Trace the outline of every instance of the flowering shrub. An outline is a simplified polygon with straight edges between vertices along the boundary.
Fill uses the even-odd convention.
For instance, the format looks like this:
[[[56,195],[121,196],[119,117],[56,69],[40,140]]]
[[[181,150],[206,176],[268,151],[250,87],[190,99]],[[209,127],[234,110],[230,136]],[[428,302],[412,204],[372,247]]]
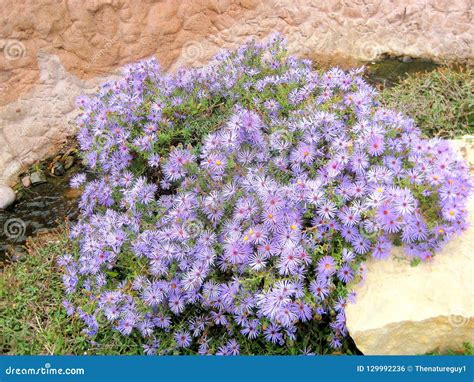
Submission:
[[[344,308],[347,301],[355,298],[346,285],[365,276],[363,262],[369,255],[379,259],[387,258],[393,245],[402,245],[409,256],[427,261],[452,235],[465,229],[465,202],[472,187],[468,169],[442,140],[424,140],[411,120],[394,111],[378,108],[375,91],[359,76],[360,70],[345,72],[335,68],[321,75],[312,70],[310,61],[287,57],[281,37],[274,36],[264,43],[248,43],[232,53],[224,52],[202,69],[182,69],[172,76],[162,73],[154,59],[127,67],[123,79],[105,84],[96,97],[80,99],[81,108],[79,142],[89,165],[101,176],[86,184],[80,204],[82,215],[70,234],[78,244],[78,254],[65,254],[59,263],[65,268],[64,283],[69,299],[64,302],[69,314],[76,314],[84,321],[88,335],[95,336],[102,325],[111,326],[126,336],[136,336],[148,354],[181,352],[206,354],[275,353],[321,351],[318,343],[329,341],[333,348],[340,348],[347,333]],[[86,180],[84,174],[74,177],[73,186],[80,187]]]

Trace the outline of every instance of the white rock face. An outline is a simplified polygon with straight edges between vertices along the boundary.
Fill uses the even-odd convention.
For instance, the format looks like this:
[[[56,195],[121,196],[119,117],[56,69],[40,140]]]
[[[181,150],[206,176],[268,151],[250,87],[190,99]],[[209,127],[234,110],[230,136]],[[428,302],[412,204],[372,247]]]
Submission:
[[[6,186],[0,185],[0,209],[4,209],[6,208],[14,202],[16,198],[16,194],[15,193],[11,188]]]
[[[474,168],[474,135],[466,135],[461,138],[449,140],[450,145],[456,149],[460,153],[464,160],[471,165],[471,168]]]
[[[389,260],[372,260],[367,263],[367,277],[364,284],[356,287],[357,299],[356,304],[349,304],[346,310],[348,329],[359,350],[368,355],[411,355],[422,354],[436,350],[445,351],[449,349],[456,351],[462,349],[463,342],[474,343],[474,200],[472,197],[469,206],[470,228],[461,235],[454,237],[432,261],[412,267],[407,259],[396,259],[395,256],[403,256],[402,251],[398,249]]]
[[[474,343],[474,196],[468,205],[470,227],[461,235],[454,237],[432,261],[413,267],[400,249],[396,249],[388,260],[371,260],[367,262],[367,276],[364,283],[355,287],[357,298],[355,304],[349,304],[346,309],[347,327],[359,350],[368,355],[411,355],[422,354],[433,351],[461,350],[464,342]],[[462,139],[449,141],[474,170],[474,147],[472,137],[467,136]]]

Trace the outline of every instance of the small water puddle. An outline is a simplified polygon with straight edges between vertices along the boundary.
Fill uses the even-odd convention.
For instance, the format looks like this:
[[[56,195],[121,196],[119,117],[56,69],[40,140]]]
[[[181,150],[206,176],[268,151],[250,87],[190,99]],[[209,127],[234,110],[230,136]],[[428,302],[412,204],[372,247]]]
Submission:
[[[10,256],[14,260],[24,253],[23,245],[28,237],[44,233],[58,226],[66,220],[75,220],[78,216],[78,199],[80,195],[78,191],[69,187],[69,180],[75,174],[83,170],[81,166],[76,164],[72,167],[62,176],[55,177],[45,172],[47,182],[26,188],[22,188],[18,191],[17,200],[12,206],[0,212],[0,257],[0,263],[4,263]]]
[[[440,66],[433,62],[421,59],[411,59],[404,61],[392,58],[388,58],[381,61],[366,64],[367,69],[365,76],[368,82],[378,88],[385,88],[394,86],[409,75],[417,73],[429,72],[434,70]]]

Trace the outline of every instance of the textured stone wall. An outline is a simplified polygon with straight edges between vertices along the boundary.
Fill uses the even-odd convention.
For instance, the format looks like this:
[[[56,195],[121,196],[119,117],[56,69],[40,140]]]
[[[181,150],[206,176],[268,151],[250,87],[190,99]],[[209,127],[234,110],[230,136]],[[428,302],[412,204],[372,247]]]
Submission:
[[[0,129],[0,183],[12,180],[21,167],[39,159],[55,148],[60,141],[73,133],[74,99],[79,93],[92,91],[99,81],[113,74],[125,63],[155,55],[165,68],[172,70],[181,65],[198,65],[206,61],[222,47],[230,48],[235,47],[250,36],[261,38],[274,31],[282,32],[288,38],[291,52],[331,63],[353,63],[358,60],[372,60],[385,54],[428,58],[437,61],[471,62],[474,43],[470,0],[322,0],[318,1],[280,0],[190,0],[186,1],[118,0],[3,0],[0,10]]]

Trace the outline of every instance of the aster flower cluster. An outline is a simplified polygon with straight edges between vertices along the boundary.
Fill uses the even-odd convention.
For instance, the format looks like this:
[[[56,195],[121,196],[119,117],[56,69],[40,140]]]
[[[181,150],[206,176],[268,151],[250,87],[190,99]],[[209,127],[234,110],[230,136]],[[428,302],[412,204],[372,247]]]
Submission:
[[[334,349],[340,348],[347,334],[344,306],[355,297],[346,285],[364,278],[366,257],[387,258],[393,245],[402,245],[409,256],[427,261],[453,236],[466,228],[466,201],[473,187],[468,168],[443,140],[424,140],[412,120],[396,112],[378,107],[375,90],[360,77],[360,70],[344,72],[336,68],[324,73],[315,72],[308,61],[287,56],[281,36],[273,36],[263,43],[250,42],[234,52],[222,52],[208,65],[199,69],[183,69],[172,75],[163,74],[153,59],[127,67],[122,80],[105,84],[94,99],[80,98],[81,109],[79,141],[89,165],[101,175],[88,183],[82,174],[73,179],[73,186],[85,187],[80,205],[82,213],[80,221],[72,228],[71,236],[78,245],[78,253],[64,255],[59,262],[65,269],[63,280],[67,294],[66,309],[83,320],[88,334],[94,336],[102,325],[112,327],[124,335],[145,337],[144,351],[148,354],[179,352],[228,355],[253,352],[266,346],[281,348],[296,344],[307,353],[308,337],[320,323],[328,324],[324,336]]]

